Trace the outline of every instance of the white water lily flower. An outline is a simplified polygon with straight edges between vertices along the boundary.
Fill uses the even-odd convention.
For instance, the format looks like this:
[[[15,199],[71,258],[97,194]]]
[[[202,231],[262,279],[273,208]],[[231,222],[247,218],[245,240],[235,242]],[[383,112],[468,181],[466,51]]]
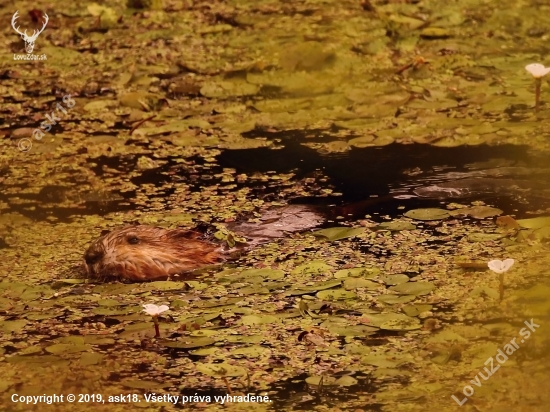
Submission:
[[[170,309],[167,305],[163,305],[159,306],[154,304],[146,304],[141,306],[145,307],[144,308],[144,312],[145,312],[149,315],[153,316],[157,316],[163,312],[164,312]]]
[[[503,261],[501,260],[491,260],[488,264],[489,269],[490,269],[494,272],[499,274],[503,273],[507,271],[512,267],[515,262],[514,259],[507,259]]]
[[[548,68],[547,68],[542,64],[537,63],[533,63],[526,66],[525,68],[534,78],[538,79],[543,77],[550,73],[550,67]]]

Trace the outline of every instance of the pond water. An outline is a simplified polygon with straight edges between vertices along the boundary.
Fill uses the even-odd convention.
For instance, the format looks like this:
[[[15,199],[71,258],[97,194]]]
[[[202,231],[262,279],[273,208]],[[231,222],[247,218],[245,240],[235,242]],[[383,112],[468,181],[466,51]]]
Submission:
[[[14,23],[0,34],[0,303],[0,411],[147,410],[153,412],[180,410],[337,411],[425,412],[470,411],[548,412],[550,347],[550,110],[547,78],[535,79],[525,65],[547,62],[550,9],[543,1],[514,2],[411,0],[184,0],[73,2],[53,0],[39,4],[21,0],[17,17],[9,7],[0,8],[1,21]],[[206,228],[203,238],[240,253],[217,265],[152,283],[86,277],[82,254],[102,232],[135,223],[182,229]],[[240,244],[242,234],[229,228],[278,225],[280,220],[271,217],[289,204],[303,204],[324,216],[323,224],[257,244]],[[71,394],[101,395],[101,401],[51,404],[15,402],[13,396]],[[269,396],[269,402],[224,404],[206,398],[248,394]],[[26,31],[45,29],[36,39],[35,60],[28,58],[18,27]],[[143,304],[168,305],[170,309],[153,319],[143,311]],[[150,394],[175,396],[180,402],[149,402]],[[121,249],[136,253],[144,244],[126,239]],[[144,248],[143,261],[159,262],[160,253]]]
[[[320,195],[298,196],[285,192],[284,199],[292,203],[314,205],[326,215],[326,223],[321,227],[330,228],[340,224],[355,225],[367,216],[377,223],[402,218],[404,212],[420,208],[445,208],[453,202],[465,204],[481,202],[520,219],[546,214],[550,203],[549,188],[550,176],[545,157],[537,155],[529,147],[512,145],[445,148],[414,145],[392,145],[376,148],[354,148],[343,153],[324,154],[303,145],[312,141],[324,142],[323,132],[307,137],[301,132],[271,134],[258,131],[247,137],[253,138],[260,134],[275,142],[277,147],[223,151],[207,161],[197,156],[190,156],[183,165],[178,156],[162,158],[164,165],[140,171],[131,178],[134,190],[106,192],[99,198],[76,197],[70,185],[46,185],[36,194],[13,194],[13,188],[3,192],[1,200],[9,206],[7,213],[19,212],[27,218],[64,230],[83,218],[131,214],[140,209],[135,203],[140,192],[152,185],[166,188],[155,193],[157,200],[169,204],[178,191],[178,184],[184,181],[190,193],[200,194],[206,188],[224,184],[224,173],[229,170],[233,176],[292,176],[291,181],[313,180]],[[366,366],[338,370],[321,376],[328,380],[326,386],[307,383],[311,373],[300,372],[263,386],[271,398],[275,409],[309,410],[321,407],[335,408],[342,404],[369,404],[369,410],[383,411],[391,400],[391,387],[396,386],[417,394],[427,389],[415,383],[415,375],[395,367],[409,364],[413,358],[401,358],[387,349],[405,337],[407,333],[397,329],[371,331],[360,339],[340,338],[339,347],[352,348],[359,342],[375,355],[362,354]],[[478,301],[467,306],[475,315],[469,316],[448,298],[423,300],[447,332],[452,329],[458,336],[481,333],[485,338],[475,346],[475,357],[489,355],[495,347],[492,338],[521,327],[520,314],[547,310],[542,296],[548,282],[527,276],[523,281],[513,278],[519,289],[507,290],[509,307],[499,309],[490,305],[483,319]],[[428,261],[452,255],[451,250],[471,231],[487,228],[488,222],[465,218],[462,222],[465,226],[454,234],[444,224],[417,226],[427,235],[411,242],[421,244]],[[380,246],[383,236],[375,240],[351,239],[347,248],[361,253],[366,260],[375,259],[381,267],[402,255],[399,244]],[[83,325],[98,323],[116,329],[135,316],[124,311],[106,310],[71,321],[65,316],[57,316],[58,321]],[[228,193],[246,189],[251,199],[280,200],[281,183],[260,180],[237,182]],[[124,173],[135,172],[138,160],[135,156],[104,156],[93,159],[92,171],[101,177],[106,169]],[[473,356],[467,345],[449,347],[442,343],[425,343],[437,361],[446,357],[454,364],[461,356]],[[192,350],[158,348],[156,352],[171,368],[183,359],[201,365],[204,355],[197,356]],[[135,385],[127,379],[150,373],[150,366],[142,363],[128,370],[110,371],[104,383]],[[195,380],[178,391],[179,396],[223,396],[227,391],[222,387],[210,388]],[[340,305],[334,302],[325,304],[337,313],[348,313],[352,316],[375,316],[363,307]],[[414,281],[428,268],[421,265],[386,271],[401,274]],[[295,358],[280,353],[269,361],[266,371],[276,370]],[[543,350],[535,345],[520,353],[520,360],[528,363]],[[300,359],[305,363],[330,363],[322,352]],[[99,351],[109,353],[118,350],[119,344],[106,340],[97,346]],[[174,304],[183,295],[159,289],[158,294]],[[114,284],[115,289],[101,288],[101,295],[117,299],[121,294]],[[314,243],[305,242],[304,257],[322,250]],[[16,339],[4,347],[5,355],[18,355]],[[0,248],[10,252],[16,246],[9,235]],[[353,381],[337,390],[332,386],[339,377]],[[337,253],[335,263],[346,266],[348,251],[342,255]],[[462,382],[469,382],[468,372],[459,367]],[[215,330],[226,327],[224,322],[213,320]],[[306,298],[310,292],[293,291],[290,286],[290,292]],[[275,342],[265,343],[258,348],[275,348]],[[223,295],[215,294],[197,299],[218,299]],[[86,294],[86,289],[75,288],[73,293]],[[330,329],[331,314],[323,324]],[[544,343],[548,333],[537,334]],[[229,295],[242,293],[229,287]],[[236,264],[250,267],[246,259]],[[421,353],[426,351],[417,347],[411,353]],[[66,207],[68,198],[77,206]],[[61,285],[54,280],[50,284],[57,289]],[[183,339],[177,332],[171,339]],[[429,379],[438,379],[432,370]],[[287,262],[289,256],[274,261]],[[200,305],[193,313],[203,313]],[[389,354],[381,361],[378,356],[385,353]],[[477,251],[478,259],[487,255]],[[488,288],[479,293],[492,293]],[[22,198],[26,207],[19,207]],[[42,344],[51,344],[47,337]],[[185,372],[178,372],[184,381]],[[377,365],[373,376],[372,365]],[[408,244],[404,237],[399,241]]]

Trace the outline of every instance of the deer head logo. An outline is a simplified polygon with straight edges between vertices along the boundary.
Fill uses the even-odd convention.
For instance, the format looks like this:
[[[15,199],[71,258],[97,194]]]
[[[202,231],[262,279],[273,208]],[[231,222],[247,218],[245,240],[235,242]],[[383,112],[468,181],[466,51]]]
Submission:
[[[12,26],[17,33],[20,34],[25,43],[25,49],[27,53],[32,53],[33,51],[36,39],[40,33],[44,30],[49,20],[48,15],[44,12],[44,20],[42,29],[38,31],[34,30],[32,36],[27,36],[26,31],[22,33],[19,29],[19,27],[16,27],[15,24],[18,17],[18,11],[16,11],[12,18]]]

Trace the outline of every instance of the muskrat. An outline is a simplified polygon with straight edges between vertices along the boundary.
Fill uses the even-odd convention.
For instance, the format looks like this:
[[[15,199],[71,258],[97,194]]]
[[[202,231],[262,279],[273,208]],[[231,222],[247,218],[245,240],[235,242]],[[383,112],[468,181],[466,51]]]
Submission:
[[[84,255],[86,270],[90,277],[108,278],[112,277],[134,281],[162,280],[224,261],[229,255],[227,248],[195,230],[169,229],[145,225],[136,225],[116,229],[96,239],[89,247]],[[228,225],[229,229],[234,232],[243,231],[248,241],[248,248],[273,239],[282,237],[285,233],[301,231],[315,227],[324,221],[323,216],[314,208],[302,205],[291,205],[270,210],[263,214],[259,222],[242,222]]]
[[[92,277],[115,277],[135,281],[158,280],[166,279],[173,275],[191,271],[206,265],[217,263],[223,260],[223,252],[220,246],[206,240],[201,240],[198,232],[191,230],[176,229],[172,230],[146,225],[129,226],[114,230],[102,236],[93,242],[84,255],[88,275]]]

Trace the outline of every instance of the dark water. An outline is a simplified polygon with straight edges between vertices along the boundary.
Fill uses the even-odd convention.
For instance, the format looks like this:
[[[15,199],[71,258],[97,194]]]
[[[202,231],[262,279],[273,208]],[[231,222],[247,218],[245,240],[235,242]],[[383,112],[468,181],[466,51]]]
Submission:
[[[312,141],[304,137],[287,135],[281,139],[283,147],[277,150],[267,148],[225,151],[218,157],[220,166],[236,168],[238,173],[246,173],[275,171],[282,173],[293,171],[298,179],[311,175],[317,170],[329,178],[326,184],[343,195],[326,199],[293,199],[297,203],[330,203],[348,206],[343,210],[355,217],[368,213],[386,214],[393,216],[403,213],[402,208],[411,209],[418,207],[436,207],[449,201],[466,202],[481,200],[500,208],[506,213],[521,216],[535,208],[550,207],[550,198],[539,197],[536,191],[503,193],[499,191],[489,191],[455,199],[430,199],[415,197],[413,189],[464,177],[470,174],[479,175],[480,171],[498,168],[508,172],[531,169],[527,174],[498,176],[492,180],[501,179],[506,185],[515,177],[521,186],[537,187],[543,185],[550,189],[550,170],[540,171],[550,164],[544,157],[538,157],[525,146],[489,146],[485,145],[442,148],[426,145],[407,145],[393,144],[388,146],[372,148],[354,148],[348,152],[330,155],[322,155],[300,143]],[[316,142],[334,140],[318,138]],[[275,133],[274,137],[282,138]]]
[[[541,170],[548,165],[548,160],[531,152],[528,147],[507,145],[499,146],[469,146],[446,148],[415,144],[409,145],[394,144],[382,147],[354,148],[344,153],[324,155],[302,144],[328,142],[335,139],[319,131],[315,138],[306,137],[306,132],[260,134],[276,141],[278,149],[264,148],[223,151],[217,158],[217,164],[205,167],[203,158],[190,159],[186,166],[167,158],[168,163],[159,168],[147,170],[131,181],[136,185],[153,184],[158,186],[171,181],[176,188],[179,180],[191,186],[192,191],[220,180],[212,176],[227,168],[234,168],[239,173],[295,173],[295,179],[321,175],[327,178],[318,183],[342,195],[319,198],[293,198],[290,202],[323,205],[338,205],[335,214],[354,219],[362,217],[366,214],[397,216],[408,210],[420,207],[436,207],[451,201],[466,203],[475,200],[483,200],[488,204],[503,209],[505,213],[525,217],[527,212],[550,207],[550,196],[539,196],[539,191],[532,188],[543,186],[550,192],[550,172]],[[73,193],[78,183],[69,181],[62,185],[44,187],[37,193],[18,193],[12,196],[0,189],[0,201],[7,203],[12,211],[16,211],[39,221],[53,216],[62,221],[70,220],[73,215],[99,215],[136,208],[131,202],[136,193]],[[508,186],[511,179],[517,179],[520,186],[528,186],[533,190],[500,192],[489,188],[486,192],[453,199],[428,199],[415,196],[414,189],[440,182],[448,184],[455,179],[496,168],[506,171],[502,176],[490,176]],[[132,155],[116,157],[102,157],[90,160],[97,164],[91,169],[100,177],[104,166],[123,172],[136,169],[137,157]],[[237,184],[237,189],[244,186],[251,187],[253,196],[277,198],[278,186],[251,181]],[[174,189],[168,189],[155,196],[169,196]],[[514,176],[514,170],[524,171],[520,176]],[[24,206],[16,199],[25,199]],[[260,135],[254,131],[249,137]]]

